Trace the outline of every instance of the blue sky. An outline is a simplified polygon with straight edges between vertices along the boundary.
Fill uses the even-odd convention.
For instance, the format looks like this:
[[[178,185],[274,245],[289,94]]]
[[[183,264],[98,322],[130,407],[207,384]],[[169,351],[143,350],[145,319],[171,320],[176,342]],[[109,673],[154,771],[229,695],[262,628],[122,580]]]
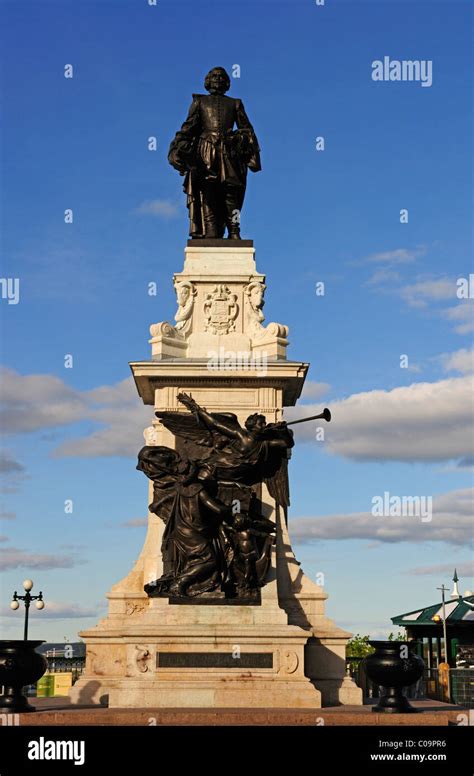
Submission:
[[[452,566],[461,567],[461,589],[469,588],[468,490],[472,485],[472,407],[468,383],[472,362],[472,301],[456,298],[456,280],[472,273],[472,9],[469,2],[343,2],[328,0],[322,8],[308,1],[201,2],[132,0],[91,2],[2,1],[2,146],[1,233],[2,277],[20,278],[20,303],[1,300],[4,420],[2,561],[2,605],[29,575],[54,605],[33,616],[31,635],[59,641],[96,622],[109,587],[128,572],[141,547],[146,529],[123,524],[146,515],[147,483],[133,460],[151,415],[130,387],[128,362],[149,358],[148,325],[175,316],[172,273],[181,269],[188,222],[179,177],[166,161],[169,144],[210,67],[240,65],[240,78],[232,79],[230,95],[242,98],[262,146],[262,173],[250,176],[242,218],[242,236],[254,239],[259,270],[267,275],[265,317],[290,326],[290,359],[310,361],[309,386],[300,415],[329,404],[338,414],[322,445],[305,429],[290,463],[295,550],[307,574],[325,573],[329,615],[349,630],[380,635],[390,624],[390,616],[437,600],[436,586],[450,581]],[[376,524],[371,539],[364,528],[372,497],[383,493],[434,496],[434,520],[421,526],[412,518],[388,537]],[[372,81],[372,61],[384,58],[433,61],[433,84]],[[7,638],[20,633],[20,616],[12,612],[0,620]],[[136,212],[149,202],[159,203],[162,216]],[[147,151],[147,137],[158,138],[158,151]],[[64,224],[64,209],[74,210],[74,224]],[[146,294],[151,280],[159,285],[156,298]],[[73,499],[74,514],[64,514],[64,500]],[[72,63],[75,77],[64,79],[64,65]],[[325,151],[314,150],[317,136],[325,137]],[[325,296],[315,296],[317,281],[325,282]],[[73,354],[73,369],[64,369],[65,354]],[[408,208],[408,223],[400,223],[400,209]],[[408,368],[399,368],[402,354],[408,355]],[[309,542],[308,525],[318,534]]]

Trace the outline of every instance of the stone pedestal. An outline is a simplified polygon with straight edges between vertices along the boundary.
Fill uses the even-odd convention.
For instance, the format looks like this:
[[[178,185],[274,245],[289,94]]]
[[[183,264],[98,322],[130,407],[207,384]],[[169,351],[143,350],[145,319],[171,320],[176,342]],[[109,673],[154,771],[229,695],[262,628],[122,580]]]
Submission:
[[[286,511],[278,505],[262,485],[263,514],[276,523],[276,537],[267,582],[261,590],[261,601],[250,604],[221,603],[204,598],[181,604],[165,598],[148,599],[143,585],[160,577],[162,570],[161,545],[164,523],[151,512],[143,549],[130,573],[108,592],[109,613],[96,627],[80,634],[87,644],[86,671],[70,692],[72,702],[103,699],[112,707],[258,707],[315,708],[325,705],[362,703],[362,693],[345,675],[345,646],[350,634],[338,628],[323,612],[327,593],[304,574],[292,551],[288,532]],[[151,326],[152,360],[130,363],[140,398],[156,410],[186,411],[177,401],[178,392],[190,393],[206,410],[234,412],[242,425],[250,413],[264,413],[269,423],[281,420],[284,406],[293,406],[300,395],[309,364],[286,360],[287,326],[275,323],[263,326],[264,276],[256,271],[253,244],[214,240],[211,247],[202,240],[186,247],[183,271],[173,277],[179,303],[174,325],[164,322]],[[150,414],[151,424],[145,432],[146,443],[175,447],[175,437]],[[150,483],[149,503],[153,500]]]

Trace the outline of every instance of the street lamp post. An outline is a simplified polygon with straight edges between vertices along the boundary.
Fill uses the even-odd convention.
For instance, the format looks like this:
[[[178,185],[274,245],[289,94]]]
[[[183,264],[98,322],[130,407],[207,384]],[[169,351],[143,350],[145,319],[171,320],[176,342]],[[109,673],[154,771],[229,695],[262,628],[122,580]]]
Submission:
[[[36,601],[36,608],[41,611],[45,605],[43,599],[43,595],[41,591],[37,596],[30,594],[33,587],[33,580],[27,579],[22,583],[25,591],[25,595],[18,595],[15,590],[10,606],[12,610],[18,610],[19,606],[20,606],[19,601],[24,601],[25,609],[24,634],[24,640],[28,641],[28,622],[30,605],[32,601]]]
[[[450,685],[450,674],[448,654],[447,629],[446,617],[445,600],[445,592],[448,592],[448,588],[443,585],[437,589],[441,591],[442,595],[442,616],[443,628],[444,650],[444,654],[445,662],[448,666],[447,673],[447,689],[448,701],[449,703],[451,698]]]

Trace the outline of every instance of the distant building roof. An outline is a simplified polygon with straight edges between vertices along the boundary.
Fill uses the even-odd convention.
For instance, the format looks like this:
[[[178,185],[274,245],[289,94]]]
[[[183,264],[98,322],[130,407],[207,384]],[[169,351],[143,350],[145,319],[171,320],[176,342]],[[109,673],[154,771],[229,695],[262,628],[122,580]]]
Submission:
[[[470,595],[466,597],[461,596],[454,600],[449,598],[445,604],[446,622],[450,624],[454,624],[458,626],[474,626],[474,595]],[[408,612],[391,618],[393,624],[401,626],[410,627],[421,625],[425,626],[430,625],[436,627],[439,623],[433,621],[433,617],[437,615],[442,618],[443,614],[442,602],[433,605]]]

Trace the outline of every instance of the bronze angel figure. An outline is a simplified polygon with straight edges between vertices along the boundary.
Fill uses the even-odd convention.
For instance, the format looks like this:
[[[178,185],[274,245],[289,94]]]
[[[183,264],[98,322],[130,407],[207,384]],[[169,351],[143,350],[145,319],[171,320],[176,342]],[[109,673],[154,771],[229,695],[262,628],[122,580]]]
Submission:
[[[166,522],[163,540],[164,575],[144,587],[149,596],[166,595],[172,597],[207,595],[255,600],[267,574],[275,529],[274,523],[263,516],[259,485],[264,481],[278,505],[285,507],[289,504],[287,465],[289,452],[294,444],[293,435],[284,422],[267,424],[264,416],[259,414],[249,415],[243,428],[234,413],[210,413],[184,392],[177,397],[190,412],[155,412],[163,425],[177,437],[177,451],[164,447],[145,447],[140,450],[138,467],[154,482],[154,499],[149,509]]]

